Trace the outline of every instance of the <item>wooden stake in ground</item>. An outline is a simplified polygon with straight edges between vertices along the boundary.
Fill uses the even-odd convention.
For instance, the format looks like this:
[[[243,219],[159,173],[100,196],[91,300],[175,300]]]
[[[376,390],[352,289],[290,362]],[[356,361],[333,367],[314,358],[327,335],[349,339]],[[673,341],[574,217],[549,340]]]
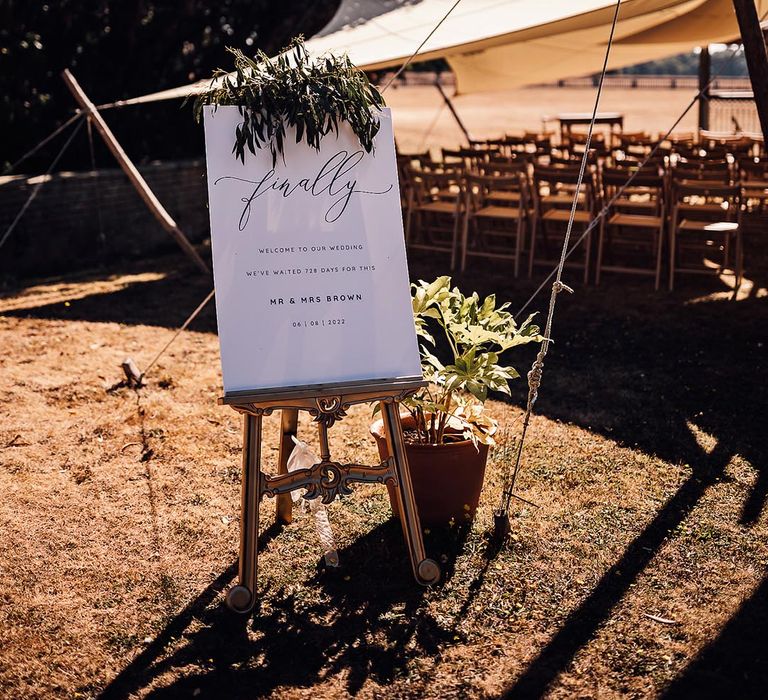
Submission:
[[[91,118],[93,124],[141,197],[162,226],[174,239],[182,249],[202,272],[210,275],[210,269],[151,190],[149,186],[125,152],[95,106],[86,95],[79,84],[69,70],[65,69],[62,74],[63,79],[80,106]]]
[[[757,109],[765,145],[768,146],[768,57],[765,40],[757,13],[754,0],[732,0],[739,26],[755,102]]]

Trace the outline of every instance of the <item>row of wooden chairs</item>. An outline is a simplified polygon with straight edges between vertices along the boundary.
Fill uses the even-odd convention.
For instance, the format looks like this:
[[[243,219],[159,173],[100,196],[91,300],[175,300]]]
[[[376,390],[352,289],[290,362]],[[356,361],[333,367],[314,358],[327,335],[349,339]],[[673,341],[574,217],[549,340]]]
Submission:
[[[406,182],[404,206],[407,244],[410,248],[443,252],[450,255],[452,269],[464,270],[473,258],[510,260],[516,277],[526,256],[529,277],[536,265],[552,265],[558,257],[567,223],[573,215],[574,243],[585,233],[569,264],[582,268],[584,282],[589,282],[594,264],[596,284],[606,271],[648,274],[654,277],[656,289],[660,288],[665,249],[667,253],[669,289],[673,289],[676,273],[711,270],[692,263],[693,255],[703,253],[711,268],[721,272],[733,263],[738,283],[741,277],[741,215],[744,192],[740,184],[691,176],[690,171],[678,171],[686,177],[670,177],[668,173],[651,168],[636,170],[604,167],[587,169],[574,213],[570,210],[579,174],[578,167],[560,164],[546,165],[499,161],[474,164],[473,169],[407,167],[402,175]],[[608,207],[605,215],[596,221],[601,208]],[[593,261],[593,236],[598,238]],[[625,186],[630,175],[634,177],[630,187]]]
[[[588,154],[589,167],[599,179],[603,167],[632,168],[643,167],[663,173],[670,181],[683,179],[704,180],[729,185],[740,184],[745,193],[744,204],[749,213],[764,213],[768,207],[768,157],[736,157],[730,155],[725,159],[690,154],[685,156],[675,153],[670,156],[637,157],[622,153],[600,158],[594,151]],[[494,149],[442,149],[442,160],[434,161],[428,152],[397,157],[401,170],[401,184],[407,180],[405,169],[413,164],[424,170],[450,170],[477,171],[490,165],[508,163],[515,165],[526,162],[529,172],[534,165],[579,167],[581,157],[564,157],[560,151],[554,150],[547,153],[503,155]],[[403,188],[403,205],[405,206],[405,192]]]
[[[714,132],[701,131],[686,133],[676,133],[663,140],[663,134],[653,136],[645,132],[624,132],[616,135],[618,144],[606,141],[604,134],[594,132],[590,144],[591,150],[602,157],[615,153],[623,153],[629,156],[639,157],[647,155],[655,148],[657,154],[664,156],[678,154],[688,157],[705,155],[711,158],[723,158],[730,156],[745,158],[759,155],[763,150],[763,141],[758,136],[722,134]],[[583,154],[588,135],[572,131],[567,142],[559,142],[554,132],[526,132],[521,135],[509,135],[499,138],[470,141],[470,151],[495,150],[502,155],[537,154],[548,153],[554,149],[564,156],[570,157]]]
[[[668,154],[656,153],[648,160],[649,156],[629,153],[620,149],[613,149],[605,153],[590,149],[587,159],[591,166],[603,165],[625,167],[630,167],[646,162],[661,169],[672,168],[686,170],[703,170],[716,171],[728,175],[732,181],[744,176],[744,170],[762,174],[766,167],[768,158],[740,155],[727,154],[721,157],[701,153],[673,151]],[[441,159],[433,161],[430,152],[399,157],[404,164],[411,164],[415,159],[422,168],[437,167],[441,168],[460,167],[467,169],[475,168],[483,163],[524,161],[530,164],[538,163],[542,165],[563,164],[576,165],[580,163],[583,153],[570,155],[557,148],[535,152],[524,152],[502,153],[498,148],[479,149],[473,148],[441,149]]]

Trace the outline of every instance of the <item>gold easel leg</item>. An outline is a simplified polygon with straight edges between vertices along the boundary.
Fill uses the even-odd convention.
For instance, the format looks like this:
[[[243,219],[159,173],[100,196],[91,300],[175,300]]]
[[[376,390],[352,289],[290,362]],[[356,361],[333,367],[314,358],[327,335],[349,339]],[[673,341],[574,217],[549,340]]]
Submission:
[[[245,413],[243,431],[243,458],[242,479],[241,528],[239,570],[239,583],[228,591],[226,599],[227,605],[234,611],[240,613],[249,613],[255,604],[258,562],[258,538],[260,491],[260,462],[262,417]]]
[[[288,474],[287,466],[290,455],[294,446],[292,438],[296,436],[298,427],[298,409],[281,409],[281,437],[279,449],[278,470],[278,475]],[[288,524],[292,522],[292,501],[290,492],[276,496],[276,521],[281,524]]]
[[[416,581],[423,585],[430,585],[437,582],[440,576],[439,566],[434,560],[426,558],[421,528],[412,487],[399,412],[398,402],[382,403],[381,405],[389,451],[394,460],[394,467],[398,482],[396,490],[402,526]]]

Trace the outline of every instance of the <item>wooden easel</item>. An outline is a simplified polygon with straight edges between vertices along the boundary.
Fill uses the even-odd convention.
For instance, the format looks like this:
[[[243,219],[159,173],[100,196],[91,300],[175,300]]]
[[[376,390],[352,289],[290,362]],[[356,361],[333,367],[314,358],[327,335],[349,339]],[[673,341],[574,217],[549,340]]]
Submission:
[[[351,494],[350,482],[389,483],[395,485],[404,535],[415,578],[422,585],[435,584],[441,575],[436,562],[426,557],[407,461],[399,408],[399,402],[426,384],[420,377],[394,380],[367,381],[294,388],[229,393],[219,400],[243,414],[241,537],[239,559],[239,582],[227,592],[227,604],[234,612],[249,613],[255,606],[257,585],[259,508],[262,495],[277,497],[277,519],[285,524],[292,519],[290,491],[306,488],[305,499],[320,498],[324,504],[331,503],[337,495]],[[390,457],[377,466],[339,463],[331,460],[327,430],[345,416],[348,408],[354,404],[380,402]],[[318,424],[321,450],[320,463],[288,473],[287,462],[293,446],[291,437],[297,433],[298,413],[306,410]],[[268,476],[261,471],[262,417],[281,409],[282,438],[280,442],[278,476]]]

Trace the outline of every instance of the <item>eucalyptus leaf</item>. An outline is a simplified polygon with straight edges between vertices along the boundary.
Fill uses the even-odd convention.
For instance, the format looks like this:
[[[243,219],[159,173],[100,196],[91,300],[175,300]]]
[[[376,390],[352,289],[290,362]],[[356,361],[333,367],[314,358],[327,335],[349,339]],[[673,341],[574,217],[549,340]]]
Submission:
[[[234,58],[234,75],[223,69],[216,70],[209,89],[198,94],[193,105],[194,118],[199,122],[204,105],[237,105],[244,120],[236,129],[233,153],[244,163],[246,149],[255,155],[256,149],[269,148],[274,166],[279,156],[283,156],[287,127],[295,127],[297,144],[303,139],[310,147],[319,150],[322,137],[330,133],[338,133],[343,123],[349,124],[365,151],[371,153],[374,149],[374,140],[380,128],[379,111],[385,104],[382,96],[363,71],[357,69],[347,56],[328,55],[315,60],[311,58],[302,37],[298,37],[274,59],[259,51],[253,60],[238,49],[227,48]]]

